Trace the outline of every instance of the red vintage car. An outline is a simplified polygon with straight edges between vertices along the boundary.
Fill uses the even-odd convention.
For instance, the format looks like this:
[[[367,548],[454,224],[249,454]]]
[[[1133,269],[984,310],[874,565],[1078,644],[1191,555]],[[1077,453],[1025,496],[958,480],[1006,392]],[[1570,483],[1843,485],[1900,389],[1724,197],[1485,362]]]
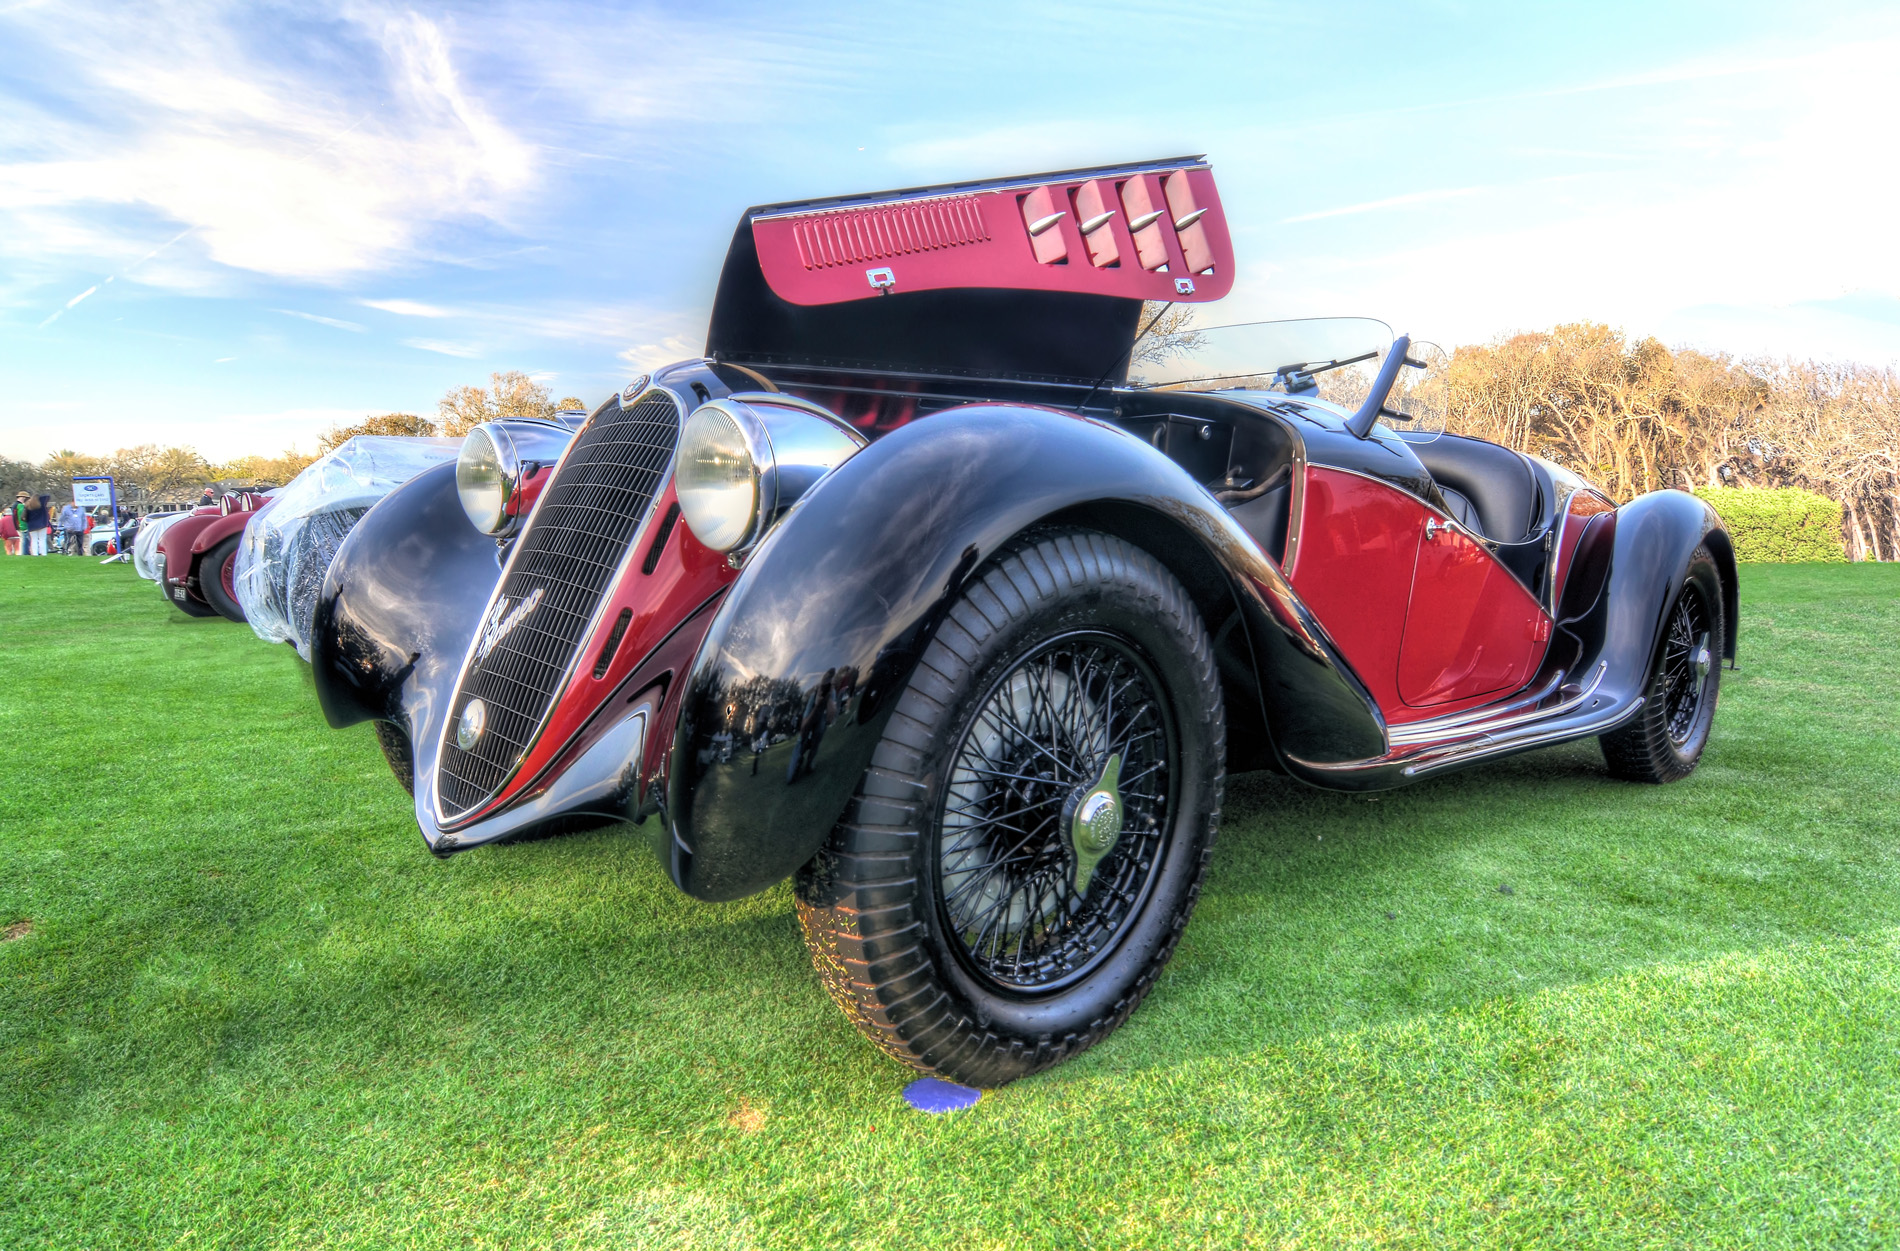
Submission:
[[[1334,791],[1388,788],[1552,743],[1596,736],[1616,777],[1662,783],[1690,773],[1709,739],[1723,658],[1736,654],[1736,575],[1729,537],[1707,505],[1668,490],[1618,505],[1567,468],[1435,428],[1432,352],[1365,319],[1183,328],[1160,311],[1225,295],[1236,260],[1210,168],[1195,157],[753,208],[742,216],[721,275],[704,354],[628,383],[574,432],[549,422],[496,421],[469,435],[458,464],[424,472],[375,505],[339,549],[317,605],[311,650],[316,690],[333,726],[371,720],[435,853],[610,822],[638,828],[674,883],[701,900],[733,900],[791,877],[811,957],[831,995],[873,1042],[904,1063],[979,1086],[995,1086],[1072,1056],[1115,1030],[1153,986],[1199,897],[1229,771],[1271,769]]]
[[[243,531],[254,512],[268,505],[268,492],[243,491],[225,494],[217,505],[200,507],[189,517],[171,524],[159,541],[164,563],[159,586],[166,598],[187,615],[202,617],[220,615],[242,624],[246,617],[235,592],[235,566]]]

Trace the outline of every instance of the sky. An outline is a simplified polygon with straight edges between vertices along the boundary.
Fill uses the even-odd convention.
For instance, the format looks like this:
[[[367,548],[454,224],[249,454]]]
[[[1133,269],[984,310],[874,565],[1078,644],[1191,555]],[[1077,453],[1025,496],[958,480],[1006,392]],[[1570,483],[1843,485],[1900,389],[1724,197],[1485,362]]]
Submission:
[[[1016,3],[342,4],[0,0],[0,454],[18,459],[152,443],[192,445],[214,460],[313,445],[323,428],[389,410],[430,414],[445,390],[515,368],[592,405],[646,367],[700,354],[718,266],[748,204],[1206,152],[1235,236],[1238,284],[1205,321],[1362,314],[1447,345],[1588,318],[1680,345],[1750,354],[1900,362],[1900,172],[1891,131],[1900,106],[1900,6],[1784,3],[1386,3],[1369,0],[1221,5]]]

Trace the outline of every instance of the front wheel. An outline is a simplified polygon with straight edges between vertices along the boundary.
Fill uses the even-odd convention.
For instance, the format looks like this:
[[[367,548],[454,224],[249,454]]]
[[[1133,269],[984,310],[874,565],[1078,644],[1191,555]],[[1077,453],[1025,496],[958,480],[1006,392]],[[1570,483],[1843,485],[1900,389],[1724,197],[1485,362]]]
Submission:
[[[798,913],[816,967],[833,999],[872,1041],[903,1063],[971,1085],[994,1088],[1074,1055],[1114,1031],[1144,997],[1170,955],[1195,905],[1217,828],[1225,755],[1224,709],[1208,634],[1186,590],[1156,559],[1120,539],[1087,530],[1036,535],[992,562],[955,603],[898,701],[855,800],[824,851],[798,875]]]
[[[1708,741],[1719,693],[1721,656],[1726,635],[1720,572],[1706,548],[1698,548],[1665,622],[1653,661],[1642,707],[1630,721],[1599,739],[1611,775],[1630,781],[1665,784],[1688,776],[1696,767]]]

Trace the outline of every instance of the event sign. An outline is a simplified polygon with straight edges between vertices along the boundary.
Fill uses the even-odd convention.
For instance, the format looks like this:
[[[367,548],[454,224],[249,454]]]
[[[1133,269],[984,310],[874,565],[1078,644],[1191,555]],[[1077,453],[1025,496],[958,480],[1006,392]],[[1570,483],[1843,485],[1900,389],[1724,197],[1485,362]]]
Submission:
[[[123,555],[120,539],[115,484],[110,475],[74,477],[72,481],[73,500],[76,504],[89,510],[98,506],[107,506],[110,510],[114,535],[114,551]]]
[[[82,507],[89,508],[114,504],[114,483],[110,477],[97,477],[79,478],[72,479],[74,501]]]

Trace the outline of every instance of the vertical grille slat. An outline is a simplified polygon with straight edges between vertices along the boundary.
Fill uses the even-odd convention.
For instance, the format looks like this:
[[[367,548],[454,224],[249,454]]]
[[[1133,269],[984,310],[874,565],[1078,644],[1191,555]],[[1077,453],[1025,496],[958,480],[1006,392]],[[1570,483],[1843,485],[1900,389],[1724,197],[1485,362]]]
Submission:
[[[600,413],[583,428],[546,492],[536,516],[523,534],[491,616],[505,616],[537,591],[541,597],[532,611],[483,657],[473,658],[462,675],[451,708],[438,765],[438,800],[443,817],[452,819],[483,803],[500,789],[543,724],[589,624],[653,502],[676,450],[681,416],[678,404],[664,391],[650,391],[630,407],[618,404]],[[464,708],[477,697],[487,706],[487,729],[470,751],[461,750],[454,735]]]

